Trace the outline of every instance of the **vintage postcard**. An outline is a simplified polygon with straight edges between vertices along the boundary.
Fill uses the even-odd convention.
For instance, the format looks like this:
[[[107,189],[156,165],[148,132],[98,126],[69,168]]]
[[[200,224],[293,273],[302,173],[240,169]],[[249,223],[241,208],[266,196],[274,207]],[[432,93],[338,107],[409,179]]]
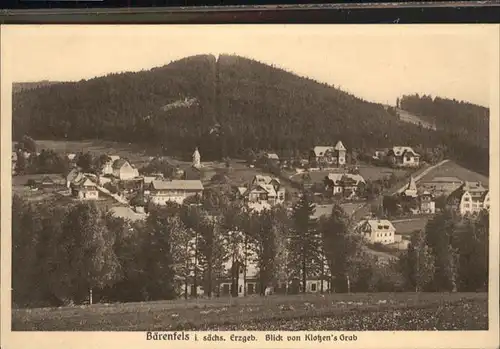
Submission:
[[[203,348],[302,348],[306,347],[407,348],[497,348],[498,340],[499,210],[499,25],[281,25],[159,26],[10,25],[1,27],[1,325],[1,343],[4,348],[101,348],[110,345]]]

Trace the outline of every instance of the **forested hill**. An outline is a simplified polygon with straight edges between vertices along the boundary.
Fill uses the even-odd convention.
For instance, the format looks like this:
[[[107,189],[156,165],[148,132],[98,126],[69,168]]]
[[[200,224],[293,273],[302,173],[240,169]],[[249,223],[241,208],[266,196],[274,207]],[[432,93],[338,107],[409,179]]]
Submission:
[[[152,70],[133,73],[114,74],[85,81],[57,84],[13,94],[13,126],[15,139],[27,134],[37,139],[101,139],[161,145],[170,153],[191,153],[195,145],[202,148],[204,159],[239,156],[247,149],[272,149],[285,156],[304,151],[316,144],[333,144],[340,138],[348,148],[361,150],[398,144],[433,147],[444,144],[456,154],[457,160],[464,160],[474,169],[488,170],[488,153],[476,156],[476,144],[461,140],[445,131],[435,132],[399,121],[395,113],[386,110],[382,105],[367,102],[334,87],[314,81],[256,61],[236,56],[222,55],[217,59],[209,55],[200,55],[186,58]]]
[[[46,86],[48,86],[60,83],[61,82],[42,80],[44,81],[32,82],[23,82],[13,83],[12,87],[12,91],[13,93],[17,93],[22,91],[34,89]]]
[[[428,95],[415,95],[403,95],[399,102],[401,108],[418,115],[421,119],[436,125],[437,128],[452,132],[463,139],[467,139],[472,142],[486,148],[489,146],[489,109],[481,106],[466,102],[438,97],[432,97]]]

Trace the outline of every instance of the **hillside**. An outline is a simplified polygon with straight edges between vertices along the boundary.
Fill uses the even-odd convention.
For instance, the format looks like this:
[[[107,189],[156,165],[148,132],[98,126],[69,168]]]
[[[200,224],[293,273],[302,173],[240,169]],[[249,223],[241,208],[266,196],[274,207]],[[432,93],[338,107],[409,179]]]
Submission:
[[[405,110],[397,108],[396,111],[401,121],[407,122],[410,123],[417,125],[422,125],[422,127],[432,130],[436,130],[436,126],[430,122],[426,121],[421,117],[411,113]]]
[[[206,160],[241,156],[248,148],[276,150],[281,156],[290,156],[307,151],[314,144],[331,144],[341,138],[348,149],[367,150],[378,147],[387,147],[395,144],[422,145],[429,148],[445,145],[476,170],[488,172],[488,153],[479,154],[475,143],[463,140],[444,130],[434,132],[400,120],[379,104],[367,102],[332,86],[320,83],[256,61],[236,56],[221,55],[218,59],[209,55],[199,55],[173,62],[163,67],[134,73],[113,74],[85,81],[58,84],[20,92],[13,95],[13,117],[14,139],[27,133],[36,139],[65,139],[70,140],[97,139],[159,145],[171,155],[189,155],[195,146],[201,147]]]
[[[30,90],[38,88],[52,85],[61,83],[62,82],[42,80],[44,81],[32,82],[21,82],[13,83],[12,86],[12,92],[15,93],[21,92],[23,91]]]

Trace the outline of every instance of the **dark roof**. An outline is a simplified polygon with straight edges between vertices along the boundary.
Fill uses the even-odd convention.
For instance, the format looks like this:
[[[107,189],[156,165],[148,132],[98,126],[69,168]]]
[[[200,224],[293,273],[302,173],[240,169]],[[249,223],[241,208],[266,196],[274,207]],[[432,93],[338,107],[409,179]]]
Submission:
[[[121,167],[125,165],[128,161],[127,161],[124,159],[119,159],[115,161],[114,160],[113,166],[112,164],[113,169],[117,170],[121,169]]]

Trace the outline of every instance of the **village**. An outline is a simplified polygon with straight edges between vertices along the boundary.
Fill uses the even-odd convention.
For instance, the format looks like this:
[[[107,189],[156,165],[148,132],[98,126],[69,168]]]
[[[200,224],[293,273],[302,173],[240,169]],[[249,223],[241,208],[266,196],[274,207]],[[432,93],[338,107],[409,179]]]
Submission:
[[[393,186],[391,195],[385,195],[382,203],[379,195],[367,195],[368,179],[364,178],[358,166],[348,159],[348,151],[341,140],[333,146],[315,146],[309,153],[308,158],[296,160],[287,159],[283,160],[274,152],[262,152],[259,158],[246,161],[244,166],[253,169],[255,173],[250,180],[231,186],[230,191],[223,193],[231,200],[240,202],[250,212],[261,212],[279,206],[291,211],[301,192],[297,188],[311,192],[317,201],[312,219],[317,220],[330,214],[334,205],[339,204],[349,213],[354,232],[363,237],[368,251],[372,252],[382,264],[395,259],[399,252],[408,248],[411,233],[398,231],[396,223],[422,218],[428,220],[445,206],[452,207],[460,216],[475,215],[484,209],[489,209],[489,190],[483,183],[464,181],[454,177],[437,176],[429,180],[418,181],[431,169],[420,162],[420,155],[409,146],[395,146],[389,149],[377,149],[372,155],[372,161],[379,166],[406,171]],[[64,154],[69,164],[68,172],[64,175],[41,175],[24,183],[27,192],[56,192],[60,198],[76,201],[94,201],[111,200],[112,204],[105,207],[115,216],[131,221],[143,220],[147,218],[150,205],[162,206],[172,202],[181,205],[194,205],[209,187],[214,191],[214,177],[225,178],[203,162],[200,150],[195,148],[190,163],[172,166],[173,170],[168,174],[147,165],[164,160],[150,157],[150,163],[140,169],[132,162],[115,154],[102,154],[98,171],[86,172],[77,165],[79,154],[72,153]],[[258,293],[258,266],[250,262],[251,258],[246,263],[242,263],[238,281],[238,297]],[[328,267],[325,263],[323,275],[307,278],[306,291],[312,293],[330,291],[330,279],[326,277]],[[21,148],[12,153],[12,169],[15,177],[19,157],[27,161],[34,155]],[[228,279],[219,279],[220,296],[234,294],[231,289],[232,281]],[[293,292],[294,286],[298,293],[299,285],[284,284],[265,292]],[[185,283],[185,293],[200,296],[204,294],[203,286],[197,285],[195,291],[192,284]],[[224,264],[228,273],[234,266],[234,261],[229,261]],[[270,174],[269,168],[279,169],[280,176]]]

